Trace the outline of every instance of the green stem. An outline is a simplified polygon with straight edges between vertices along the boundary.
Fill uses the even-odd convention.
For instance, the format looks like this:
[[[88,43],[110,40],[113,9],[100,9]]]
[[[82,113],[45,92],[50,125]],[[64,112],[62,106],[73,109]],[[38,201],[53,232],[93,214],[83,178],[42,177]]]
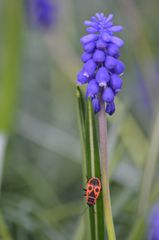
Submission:
[[[105,112],[105,107],[104,102],[101,101],[101,109],[98,116],[99,118],[99,129],[100,147],[100,154],[101,164],[102,182],[103,200],[104,206],[104,210],[105,214],[104,214],[106,225],[108,237],[108,240],[115,240],[116,238],[114,226],[113,221],[111,206],[110,194],[109,185],[109,178],[108,167],[107,140],[107,130]]]

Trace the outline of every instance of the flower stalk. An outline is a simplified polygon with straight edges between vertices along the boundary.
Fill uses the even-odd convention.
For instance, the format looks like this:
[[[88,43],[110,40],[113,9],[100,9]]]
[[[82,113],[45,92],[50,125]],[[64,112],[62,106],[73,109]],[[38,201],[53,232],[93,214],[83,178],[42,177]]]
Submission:
[[[105,105],[103,101],[101,101],[101,109],[99,113],[98,112],[99,126],[99,130],[100,150],[100,156],[101,164],[102,184],[103,197],[104,209],[104,216],[107,230],[108,238],[110,240],[115,240],[116,238],[113,220],[111,206],[110,192],[109,185],[109,179],[108,162],[107,143],[107,127],[106,122]]]

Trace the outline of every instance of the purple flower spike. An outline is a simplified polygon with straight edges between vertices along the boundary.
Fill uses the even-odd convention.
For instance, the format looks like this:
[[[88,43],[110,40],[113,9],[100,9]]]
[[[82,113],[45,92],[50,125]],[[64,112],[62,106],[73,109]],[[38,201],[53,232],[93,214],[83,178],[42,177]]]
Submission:
[[[99,99],[95,98],[93,99],[92,100],[92,105],[95,113],[98,113],[100,110],[100,103]]]
[[[115,111],[115,106],[114,102],[107,104],[106,107],[106,113],[109,113],[107,114],[112,115]]]
[[[106,87],[108,88],[105,88],[102,96],[103,101],[109,103],[113,101],[114,99],[114,95],[113,91],[110,87]]]
[[[115,26],[113,23],[113,13],[106,16],[102,13],[96,13],[94,17],[93,15],[90,20],[85,21],[84,24],[87,26],[86,31],[89,33],[80,39],[83,46],[84,52],[81,57],[81,59],[84,64],[82,71],[77,75],[77,83],[82,84],[87,83],[86,98],[90,97],[92,101],[92,105],[95,113],[100,112],[100,102],[104,101],[106,106],[105,110],[110,116],[115,112],[115,108],[114,99],[118,92],[121,90],[122,84],[121,74],[125,71],[125,65],[119,60],[120,54],[120,48],[124,45],[124,41],[120,38],[115,36],[114,34],[123,30],[122,26]]]

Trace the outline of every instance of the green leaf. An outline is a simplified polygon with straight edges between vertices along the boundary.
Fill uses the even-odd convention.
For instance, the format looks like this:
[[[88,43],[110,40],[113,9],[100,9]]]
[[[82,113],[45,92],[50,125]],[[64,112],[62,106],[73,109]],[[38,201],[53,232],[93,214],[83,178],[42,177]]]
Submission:
[[[86,156],[85,162],[86,160],[86,166],[87,178],[96,177],[100,178],[101,177],[100,164],[99,149],[98,144],[98,140],[97,136],[95,118],[94,113],[92,107],[91,101],[89,98],[87,101],[86,122],[85,129],[86,127],[86,142],[85,146]],[[90,224],[91,234],[91,239],[96,240],[96,239],[100,240],[104,239],[104,226],[103,207],[103,203],[102,199],[103,198],[99,199],[94,207],[95,213],[94,213],[90,207],[89,212]]]
[[[85,105],[83,96],[81,91],[79,87],[77,87],[77,96],[78,110],[78,114],[80,122],[80,126],[82,142],[84,155],[83,166],[83,182],[86,183],[86,178],[96,177],[101,178],[99,150],[97,134],[96,129],[96,125],[94,113],[92,107],[91,101],[89,98],[87,101],[86,112],[85,109]],[[94,207],[89,208],[89,219],[91,236],[90,239],[93,240],[100,240],[104,239],[104,225],[103,208],[103,204],[102,197],[101,195],[101,199],[97,200],[97,201]],[[88,219],[86,217],[85,219],[85,223],[88,223]]]
[[[136,220],[136,223],[132,229],[132,230],[129,237],[128,236],[128,240],[142,240],[143,238],[144,233],[145,229],[145,223],[143,215],[142,217],[138,217]]]
[[[16,100],[18,94],[17,93],[18,66],[20,54],[21,37],[22,29],[22,2],[19,0],[15,0],[10,3],[10,0],[6,0],[4,6],[4,10],[5,18],[2,36],[3,48],[4,51],[3,64],[1,64],[0,75],[0,81],[1,86],[0,91],[0,111],[1,115],[0,122],[0,130],[8,132],[11,127],[13,116],[15,112]]]
[[[7,240],[12,240],[10,233],[6,224],[1,213],[0,214],[0,239]]]
[[[78,114],[80,122],[80,129],[83,143],[84,141],[85,143],[85,105],[83,95],[81,90],[79,86],[77,86],[76,93],[77,98],[78,110]]]

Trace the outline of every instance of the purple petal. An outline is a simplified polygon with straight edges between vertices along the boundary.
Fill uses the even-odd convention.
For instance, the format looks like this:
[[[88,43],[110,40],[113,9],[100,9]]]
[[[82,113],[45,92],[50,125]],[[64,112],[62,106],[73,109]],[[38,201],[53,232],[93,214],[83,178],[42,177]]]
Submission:
[[[123,30],[123,27],[121,26],[113,26],[109,28],[110,31],[115,32],[119,32]]]
[[[108,21],[112,20],[113,16],[113,14],[109,14],[107,18],[106,22],[110,22]]]
[[[112,39],[112,38],[108,33],[104,32],[102,35],[102,39],[106,42],[110,42]]]
[[[123,73],[125,69],[125,65],[122,61],[118,60],[117,59],[117,63],[115,67],[115,73],[118,74],[122,74]]]
[[[96,43],[95,45],[95,42],[90,42],[86,44],[83,46],[84,51],[88,53],[92,53],[94,51]]]
[[[108,103],[106,107],[106,113],[109,113],[107,114],[112,115],[115,111],[115,105],[113,101],[112,103]]]
[[[100,20],[102,20],[102,17],[100,13],[96,13],[96,17]]]
[[[95,50],[94,54],[93,55],[93,60],[98,63],[104,62],[105,60],[105,53],[101,50]]]
[[[98,21],[95,16],[92,16],[91,19],[93,22],[98,23]]]
[[[111,76],[110,82],[111,86],[113,89],[114,91],[115,89],[115,93],[119,92],[122,86],[122,80],[118,75],[114,74]]]
[[[92,77],[95,73],[96,67],[96,63],[91,59],[89,60],[85,63],[83,70],[84,72],[84,76],[88,77]]]
[[[118,61],[114,58],[110,56],[107,56],[106,59],[105,64],[106,68],[111,69],[112,69],[116,66],[117,62]]]
[[[98,39],[98,35],[94,34],[90,34],[83,36],[80,40],[81,43],[86,44],[92,41],[94,41]]]
[[[111,88],[110,87],[106,87],[104,90],[102,97],[103,101],[107,102],[108,103],[112,102],[114,99],[114,94]]]
[[[95,28],[98,28],[98,23],[97,23],[90,21],[86,20],[85,22],[84,20],[84,24],[87,26]]]
[[[89,26],[91,26],[92,22],[87,20],[85,22],[84,20],[84,25]]]
[[[122,47],[124,45],[124,41],[121,39],[117,37],[113,36],[112,35],[111,42],[112,42],[118,46],[118,47]]]
[[[118,54],[119,54],[119,50],[118,46],[114,44],[110,44],[108,48],[108,54],[112,56],[114,56]]]
[[[92,56],[92,54],[85,52],[84,52],[81,57],[81,59],[84,63],[88,61]]]
[[[96,96],[94,95],[97,95],[99,91],[99,87],[95,80],[94,79],[90,81],[87,86],[86,95],[87,98],[90,97],[92,98]]]
[[[80,85],[84,84],[88,82],[88,78],[87,77],[83,75],[83,71],[81,70],[77,75],[77,84]]]
[[[100,103],[99,99],[95,98],[92,100],[92,105],[95,113],[99,112],[100,110]]]
[[[99,49],[105,49],[107,45],[107,43],[105,42],[101,39],[96,42],[96,47]]]
[[[110,78],[109,74],[106,68],[104,67],[100,67],[102,68],[99,68],[98,72],[96,74],[96,80],[100,87],[101,86],[106,86]]]
[[[90,27],[85,30],[89,33],[93,33],[97,32],[97,29],[92,27]]]

